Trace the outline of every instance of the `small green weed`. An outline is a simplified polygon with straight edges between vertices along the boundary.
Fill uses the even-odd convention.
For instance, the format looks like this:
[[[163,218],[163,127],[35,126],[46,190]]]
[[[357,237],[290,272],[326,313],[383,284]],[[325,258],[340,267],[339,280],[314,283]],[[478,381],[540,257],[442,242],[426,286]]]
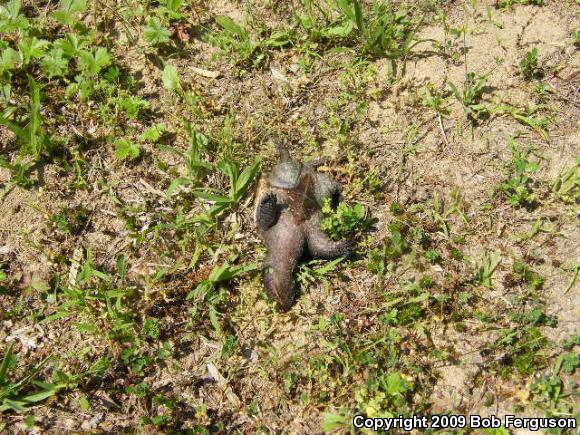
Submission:
[[[21,0],[9,0],[8,2],[0,6],[0,33],[8,33],[27,29],[31,23],[21,11],[21,7],[22,3]]]
[[[462,91],[460,92],[454,83],[450,82],[449,85],[450,90],[453,96],[462,104],[466,118],[474,122],[487,116],[489,112],[489,110],[487,106],[481,102],[487,84],[488,76],[477,76],[475,73],[471,72],[467,74]]]
[[[146,23],[143,29],[143,36],[145,41],[151,46],[156,46],[169,41],[170,39],[171,33],[162,23],[159,17],[155,16],[149,18]]]
[[[484,255],[481,263],[478,267],[474,278],[476,282],[488,288],[492,288],[492,277],[495,271],[501,262],[501,258],[499,254],[491,254],[489,255]]]
[[[354,2],[352,7],[345,1],[337,2],[333,4],[325,1],[320,3],[310,0],[301,0],[302,5],[302,9],[295,11],[294,15],[297,22],[301,29],[306,32],[308,39],[314,43],[318,43],[327,40],[338,40],[347,38],[353,32],[356,25],[361,19],[360,5],[358,1]]]
[[[440,261],[441,257],[441,255],[436,250],[432,249],[425,251],[425,256],[427,260],[431,263],[436,263]]]
[[[187,299],[194,299],[194,305],[192,312],[192,317],[196,317],[200,309],[199,305],[204,301],[207,305],[208,314],[211,324],[217,333],[221,333],[223,328],[219,318],[219,311],[220,305],[226,300],[226,291],[223,284],[238,276],[256,270],[257,266],[253,264],[242,266],[233,266],[225,262],[223,265],[213,269],[208,278],[202,281],[188,294]]]
[[[112,99],[113,104],[114,103],[117,110],[124,112],[128,119],[135,120],[139,117],[140,112],[144,110],[149,109],[150,105],[149,102],[137,96],[129,95],[124,95]]]
[[[516,240],[521,241],[526,241],[530,240],[538,234],[541,233],[547,233],[549,234],[557,232],[556,226],[547,222],[545,222],[541,219],[537,219],[532,225],[531,229],[526,233],[516,236]]]
[[[438,114],[442,116],[448,115],[449,111],[448,104],[444,95],[440,92],[432,85],[427,87],[426,94],[423,99],[423,104],[433,110]]]
[[[508,105],[496,105],[491,110],[493,114],[506,115],[510,115],[520,123],[534,129],[540,136],[546,140],[549,138],[548,127],[550,122],[549,118],[544,117],[539,113],[546,107],[541,105],[536,106],[534,105],[524,108],[519,108]]]
[[[410,251],[410,245],[406,238],[408,228],[402,220],[397,220],[389,225],[390,237],[382,243],[382,247],[378,249],[374,249],[369,252],[369,269],[381,277],[385,275],[390,269],[389,265],[396,260]]]
[[[119,139],[114,142],[115,148],[115,155],[118,160],[127,160],[125,159],[135,160],[140,157],[141,151],[139,146],[131,141],[126,139]]]
[[[18,141],[21,145],[21,156],[31,155],[35,162],[40,159],[42,155],[50,151],[51,143],[50,138],[45,132],[42,127],[41,106],[41,92],[40,85],[31,77],[29,77],[30,101],[30,105],[27,118],[20,123],[16,123],[0,114],[0,124],[9,128],[15,135]]]
[[[52,18],[53,18],[62,24],[68,26],[72,28],[78,23],[79,15],[84,12],[85,12],[87,8],[87,4],[86,0],[61,0],[59,7],[56,11],[52,13]]]
[[[230,186],[229,191],[225,194],[219,194],[212,193],[199,189],[194,191],[195,196],[202,200],[211,201],[213,204],[207,213],[211,216],[215,216],[227,209],[236,207],[247,192],[250,186],[252,181],[258,172],[260,163],[261,162],[257,161],[247,167],[240,173],[239,169],[236,163],[224,160],[217,164],[217,168],[220,172],[228,177]]]
[[[539,77],[540,70],[538,66],[538,52],[537,48],[533,48],[533,49],[527,52],[524,57],[520,60],[519,67],[522,74],[526,80],[530,80]]]
[[[422,19],[417,20],[410,17],[407,11],[403,8],[395,10],[392,3],[384,3],[374,2],[372,11],[363,17],[361,11],[362,7],[357,0],[353,2],[354,10],[346,16],[354,16],[362,41],[362,51],[363,55],[379,58],[386,58],[388,66],[388,75],[391,79],[397,76],[397,66],[401,65],[401,70],[404,71],[406,61],[415,46],[428,40],[416,40],[415,37],[422,23]]]
[[[544,278],[528,266],[523,261],[519,260],[519,261],[514,262],[513,269],[514,274],[516,275],[517,279],[526,284],[529,288],[533,290],[537,290],[541,288],[544,282]]]
[[[545,326],[552,327],[556,326],[556,320],[551,316],[546,316],[541,308],[537,308],[523,313],[519,312],[512,314],[512,320],[519,326],[502,330],[499,338],[495,346],[505,352],[502,365],[498,367],[503,376],[510,376],[513,367],[522,375],[529,376],[533,374],[539,369],[546,366],[547,361],[547,353],[543,351],[550,346],[550,342],[543,334],[540,327]]]
[[[357,403],[357,408],[368,417],[393,417],[396,415],[389,410],[397,410],[397,415],[405,410],[408,405],[406,397],[414,388],[413,383],[408,381],[401,373],[395,372],[388,374],[379,372],[377,375],[355,391],[355,400]]]
[[[42,401],[58,393],[62,386],[58,384],[53,384],[40,381],[34,379],[40,371],[51,358],[46,358],[36,365],[28,374],[18,381],[11,381],[8,377],[10,370],[15,368],[16,359],[13,353],[14,342],[10,343],[1,363],[0,364],[0,414],[10,410],[20,413],[25,412],[28,406]],[[29,388],[30,384],[38,388],[31,392]]]
[[[391,3],[374,2],[371,9],[366,11],[363,3],[358,0],[349,1],[345,0],[318,3],[311,0],[302,0],[303,8],[294,14],[299,25],[306,33],[309,40],[315,43],[322,42],[335,41],[343,43],[356,42],[363,57],[379,58],[386,58],[388,63],[388,73],[390,80],[396,76],[398,61],[404,67],[406,60],[415,46],[425,40],[415,40],[416,34],[423,21],[412,18],[407,10],[403,8],[397,8]]]
[[[526,327],[521,329],[509,329],[503,331],[498,341],[498,345],[506,347],[511,359],[511,364],[504,367],[500,370],[504,376],[509,376],[512,370],[512,366],[516,368],[519,373],[523,375],[531,375],[539,368],[545,366],[545,357],[539,352],[549,343],[538,327]]]
[[[577,352],[565,352],[560,354],[550,372],[543,374],[534,382],[530,385],[530,389],[533,404],[544,411],[547,416],[568,415],[574,415],[578,418],[577,407],[573,397],[577,395],[578,387],[574,382],[565,383],[562,379],[573,376],[580,366],[580,359]]]
[[[248,67],[258,67],[264,64],[268,57],[268,49],[280,48],[289,45],[293,43],[293,34],[289,31],[270,31],[269,36],[265,37],[258,36],[253,37],[249,29],[240,25],[229,17],[225,16],[217,16],[216,21],[221,28],[221,32],[216,32],[209,34],[208,41],[221,49],[221,55],[228,54],[233,58],[235,63],[241,66]]]
[[[538,102],[544,104],[547,102],[548,96],[552,91],[551,87],[546,83],[542,81],[537,81],[535,84],[534,89],[537,99]]]
[[[178,155],[185,161],[187,171],[186,176],[178,177],[172,181],[167,191],[167,195],[171,198],[179,187],[194,187],[193,193],[196,197],[205,201],[210,201],[214,204],[208,209],[208,216],[214,217],[229,208],[235,207],[247,192],[260,167],[260,161],[257,160],[244,169],[241,173],[237,163],[228,159],[222,159],[216,165],[202,158],[202,151],[208,147],[209,139],[204,134],[194,131],[190,123],[186,121],[186,126],[191,138],[191,144],[188,152],[184,152],[174,147],[158,144],[160,148]],[[228,178],[230,186],[228,193],[203,190],[198,187],[204,176],[209,172],[216,169],[220,173]]]
[[[568,272],[573,272],[573,275],[563,293],[566,294],[569,290],[573,288],[575,284],[579,274],[580,270],[580,263],[577,262],[570,265],[565,266],[561,266],[561,270]]]
[[[80,206],[73,208],[61,208],[58,213],[53,214],[50,218],[50,224],[61,231],[68,234],[78,234],[88,223],[90,216],[90,209]]]
[[[381,279],[388,273],[397,269],[401,258],[405,257],[406,265],[411,266],[424,259],[432,263],[440,262],[442,258],[442,252],[434,243],[431,234],[435,232],[449,238],[449,229],[446,219],[453,213],[463,214],[458,199],[454,206],[445,212],[442,203],[436,194],[432,212],[423,204],[414,204],[408,208],[404,207],[397,203],[391,204],[391,211],[396,217],[388,226],[390,236],[383,241],[381,246],[370,250],[368,256],[368,268]]]
[[[301,265],[298,272],[297,281],[303,285],[311,285],[320,282],[328,283],[328,275],[335,271],[339,263],[343,262],[343,258],[339,258],[331,261],[317,260],[312,260],[307,263]]]
[[[545,0],[500,0],[496,2],[496,7],[502,9],[508,8],[511,7],[516,4],[527,5],[531,5],[542,6],[545,4]]]
[[[166,127],[162,124],[155,124],[145,129],[139,138],[143,142],[148,142],[157,143],[161,138],[166,131]]]
[[[333,239],[338,240],[353,234],[359,235],[368,227],[369,223],[364,206],[361,204],[356,204],[351,207],[342,201],[334,211],[330,199],[326,199],[322,211],[326,216],[322,221],[321,228],[330,235]]]
[[[179,73],[177,67],[170,63],[166,63],[162,75],[162,80],[164,87],[170,91],[177,92],[181,90],[181,81]]]
[[[515,207],[533,207],[537,201],[537,197],[534,192],[530,175],[539,170],[539,162],[531,160],[532,150],[522,151],[517,145],[513,139],[509,139],[509,144],[512,155],[512,160],[506,165],[507,179],[500,186],[500,190],[507,199],[510,204]]]
[[[577,157],[575,164],[568,168],[565,168],[558,176],[551,186],[551,191],[554,196],[563,202],[569,204],[580,202],[580,157]]]
[[[87,316],[88,321],[76,325],[78,330],[94,334],[100,334],[104,333],[98,326],[105,318],[110,327],[106,332],[111,339],[126,340],[135,337],[135,314],[128,306],[128,302],[135,293],[134,289],[123,285],[122,280],[118,275],[113,276],[96,268],[94,262],[92,252],[88,249],[84,257],[78,260],[71,260],[75,266],[76,271],[69,276],[70,285],[65,286],[60,280],[56,282],[52,293],[47,293],[46,298],[49,303],[55,305],[56,310],[41,321],[47,323],[63,318],[68,318],[81,314]],[[121,262],[117,262],[121,272],[126,266]]]
[[[33,181],[30,177],[30,173],[43,156],[50,157],[53,150],[53,142],[50,137],[45,131],[42,124],[41,109],[41,94],[40,85],[30,76],[28,80],[30,92],[30,104],[27,115],[23,119],[16,122],[13,121],[3,114],[0,114],[0,124],[9,128],[15,134],[17,143],[20,145],[20,151],[16,160],[14,163],[9,162],[4,156],[0,156],[0,166],[9,170],[11,174],[11,180],[7,187],[9,188],[16,184],[25,187],[32,185]]]
[[[172,34],[168,27],[174,22],[182,20],[185,16],[182,10],[189,4],[188,0],[160,0],[156,6],[148,10],[149,17],[146,21],[142,31],[144,40],[150,47],[157,48],[170,42]],[[126,26],[125,30],[127,31],[130,41],[135,42],[135,37],[133,37]]]
[[[175,178],[171,183],[167,191],[167,195],[170,199],[180,186],[189,186],[197,187],[205,175],[209,170],[213,169],[213,165],[208,161],[202,159],[202,151],[209,145],[209,138],[200,132],[194,131],[190,122],[186,121],[185,124],[190,137],[190,147],[187,152],[178,149],[167,145],[158,144],[159,148],[177,155],[183,159],[186,167],[186,176]]]

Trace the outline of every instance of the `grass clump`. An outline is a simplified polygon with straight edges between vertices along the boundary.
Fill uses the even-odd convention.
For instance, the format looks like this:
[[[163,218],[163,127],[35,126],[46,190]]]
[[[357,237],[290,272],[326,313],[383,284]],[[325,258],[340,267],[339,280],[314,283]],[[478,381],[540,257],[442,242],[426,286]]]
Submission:
[[[208,41],[221,49],[220,57],[227,54],[240,66],[257,68],[268,62],[268,49],[275,49],[293,44],[294,35],[289,31],[266,31],[270,34],[267,36],[260,34],[253,36],[249,27],[242,26],[229,17],[225,16],[217,16],[216,21],[220,27],[220,31],[210,33],[208,37]]]
[[[407,59],[416,45],[425,41],[414,39],[422,23],[423,19],[413,17],[409,10],[391,3],[375,2],[368,8],[365,3],[358,0],[351,1],[341,0],[335,2],[327,1],[318,4],[311,0],[302,0],[303,8],[294,14],[299,25],[306,34],[308,39],[314,43],[345,44],[353,45],[362,57],[373,58],[386,58],[388,63],[388,75],[392,79],[396,76],[398,66],[404,67]]]
[[[518,280],[522,282],[532,290],[536,290],[541,289],[545,280],[543,276],[536,272],[522,261],[516,261],[513,265],[513,271]]]
[[[493,253],[495,254],[484,255],[482,259],[481,263],[477,268],[474,280],[481,285],[488,288],[492,288],[492,277],[497,268],[501,262],[501,255]]]
[[[554,317],[546,315],[541,307],[529,311],[512,313],[512,319],[519,326],[510,328],[503,329],[497,342],[496,347],[504,352],[502,357],[498,362],[497,367],[502,376],[509,377],[515,368],[520,375],[527,376],[533,375],[538,368],[545,367],[548,361],[548,353],[547,351],[552,344],[545,336],[542,332],[541,327],[544,326],[552,327],[556,326],[556,321]]]
[[[515,207],[532,207],[536,205],[537,197],[533,188],[533,181],[530,176],[534,173],[538,171],[540,167],[539,162],[531,160],[532,150],[522,151],[514,141],[510,139],[509,144],[512,155],[512,160],[506,164],[507,179],[499,186],[500,191],[507,200],[509,204]]]
[[[578,195],[578,162],[567,161],[548,192],[539,182],[540,158],[523,144],[533,129],[546,139],[548,122],[564,119],[569,87],[563,85],[570,59],[563,55],[549,82],[535,80],[523,89],[535,104],[521,108],[509,105],[513,94],[501,86],[489,94],[488,75],[472,73],[446,91],[447,78],[462,76],[468,56],[499,45],[512,54],[520,46],[509,28],[511,12],[498,11],[474,1],[468,7],[436,1],[408,2],[333,0],[290,2],[212,2],[181,0],[102,2],[71,0],[41,2],[10,0],[0,6],[0,113],[2,181],[27,187],[14,189],[3,200],[0,259],[0,335],[23,342],[0,349],[0,433],[15,421],[39,432],[65,419],[71,431],[236,432],[283,431],[287,420],[278,410],[293,409],[311,433],[318,430],[310,422],[323,419],[323,430],[348,432],[355,413],[371,417],[432,414],[449,365],[461,372],[479,351],[482,383],[531,391],[528,403],[552,413],[574,413],[569,378],[578,368],[577,341],[555,346],[544,329],[555,325],[556,305],[540,303],[548,275],[565,296],[574,296],[579,266],[565,261]],[[343,182],[349,203],[325,204],[322,228],[332,239],[356,241],[359,260],[315,260],[298,265],[295,276],[301,295],[288,313],[278,313],[268,301],[257,269],[264,253],[252,220],[252,192],[260,167],[260,152],[274,135],[287,137],[305,160],[333,153],[332,170]],[[508,129],[522,144],[510,143],[511,155],[495,192],[503,204],[480,203],[482,180],[496,176],[489,159],[497,154],[497,134]],[[538,79],[543,69],[533,49],[521,61],[518,75]],[[416,71],[405,73],[405,64],[414,57],[424,32],[442,36],[442,43],[417,53]],[[213,44],[223,61],[211,67],[203,41]],[[502,256],[488,252],[473,265],[470,261],[481,246],[501,248]],[[506,60],[497,57],[493,83],[504,80]],[[554,148],[546,148],[545,173],[555,170]],[[569,124],[553,122],[555,137],[569,136]],[[465,118],[472,123],[472,140],[463,141]],[[497,115],[510,115],[520,123],[498,123]],[[526,228],[536,222],[525,236],[514,238],[514,228]],[[566,159],[571,147],[557,148]],[[568,6],[556,6],[554,17]],[[478,398],[466,396],[466,407]],[[424,70],[440,64],[442,71]]]
[[[545,0],[501,0],[497,2],[496,3],[496,7],[502,9],[503,9],[511,7],[516,4],[525,5],[529,5],[542,6],[545,4]]]
[[[50,217],[50,225],[67,234],[78,234],[86,227],[89,222],[91,211],[87,208],[82,206],[72,208],[64,207]]]
[[[46,358],[38,364],[23,377],[17,381],[9,378],[10,371],[15,368],[17,360],[13,351],[14,341],[8,347],[0,364],[0,414],[10,410],[18,412],[25,412],[28,407],[43,401],[50,397],[55,395],[63,387],[61,385],[44,382],[35,379],[39,372],[46,364],[50,358]],[[31,391],[31,385],[35,386]]]
[[[528,80],[539,77],[540,70],[539,66],[538,57],[538,48],[534,48],[527,52],[524,57],[520,60],[519,65],[520,70],[525,79]]]
[[[552,184],[551,189],[552,194],[554,197],[567,204],[571,204],[580,202],[580,157],[577,157],[575,164],[563,169]]]
[[[479,120],[486,117],[489,113],[488,107],[481,101],[487,84],[488,77],[487,75],[479,76],[472,72],[467,75],[461,92],[454,83],[450,82],[449,87],[452,94],[462,105],[466,118],[475,123]]]
[[[343,201],[334,210],[330,199],[326,199],[322,211],[326,216],[321,223],[321,228],[335,240],[354,235],[361,235],[370,223],[366,216],[365,207],[361,204],[356,204],[351,207]]]

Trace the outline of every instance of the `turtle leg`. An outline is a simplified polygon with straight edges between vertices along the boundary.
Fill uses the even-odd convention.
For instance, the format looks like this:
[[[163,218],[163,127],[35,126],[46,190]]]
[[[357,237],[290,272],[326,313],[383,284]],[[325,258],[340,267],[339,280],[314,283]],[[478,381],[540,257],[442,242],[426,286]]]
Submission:
[[[316,258],[331,259],[342,257],[351,257],[353,254],[352,246],[348,242],[331,240],[328,235],[318,228],[311,226],[307,234],[307,242],[308,250],[312,256]]]
[[[255,217],[256,225],[260,231],[265,231],[275,225],[278,220],[280,215],[281,207],[278,203],[276,195],[271,192],[262,197],[259,202],[256,210]]]
[[[342,187],[339,183],[327,174],[321,173],[317,173],[316,175],[315,194],[317,202],[321,207],[323,205],[325,199],[330,199],[332,207],[336,208],[341,199]]]

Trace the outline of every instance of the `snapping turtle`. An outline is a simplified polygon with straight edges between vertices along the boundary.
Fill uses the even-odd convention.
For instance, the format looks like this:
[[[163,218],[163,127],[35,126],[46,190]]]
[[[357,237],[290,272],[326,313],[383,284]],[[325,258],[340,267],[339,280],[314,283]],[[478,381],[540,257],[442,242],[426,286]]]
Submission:
[[[329,175],[317,172],[315,165],[305,164],[291,159],[288,149],[283,145],[278,145],[280,163],[273,168],[271,172],[261,178],[256,196],[256,205],[254,217],[258,232],[267,249],[267,254],[262,270],[264,285],[269,296],[276,301],[279,309],[286,311],[290,308],[297,294],[297,289],[293,279],[293,274],[300,258],[307,252],[313,257],[329,259],[352,255],[350,243],[333,241],[319,228],[323,216],[321,208],[327,198],[335,203],[340,199],[341,186]]]

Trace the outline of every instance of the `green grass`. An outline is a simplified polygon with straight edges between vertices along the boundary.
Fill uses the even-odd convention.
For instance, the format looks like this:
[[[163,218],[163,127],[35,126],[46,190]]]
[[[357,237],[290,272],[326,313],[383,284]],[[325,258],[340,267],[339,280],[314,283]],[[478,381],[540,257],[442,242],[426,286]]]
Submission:
[[[542,6],[545,4],[545,0],[502,0],[498,2],[497,1],[496,6],[499,8],[509,8],[516,4],[525,5],[531,5]]]
[[[17,381],[9,378],[9,372],[16,366],[16,359],[13,352],[14,343],[10,343],[0,365],[0,413],[10,410],[17,412],[25,412],[28,407],[44,400],[58,393],[63,386],[44,382],[34,379],[38,373],[49,360],[48,358],[39,363],[33,368],[23,377]],[[32,383],[33,387],[29,388]]]
[[[487,84],[487,75],[479,76],[472,72],[466,74],[466,76],[462,90],[459,90],[455,84],[451,82],[449,84],[449,88],[453,96],[460,102],[463,107],[465,117],[473,122],[485,117],[488,115],[489,111],[488,107],[481,101]]]
[[[528,80],[533,79],[539,73],[538,58],[538,52],[537,48],[533,48],[533,49],[527,52],[524,57],[520,60],[519,65],[520,70],[523,76]]]
[[[533,154],[531,149],[522,151],[512,139],[509,143],[512,155],[512,160],[506,164],[507,179],[500,186],[500,190],[507,200],[509,204],[515,207],[533,207],[536,203],[538,197],[534,194],[532,175],[539,170],[540,166],[538,161],[532,159]]]
[[[350,235],[356,231],[359,235],[363,233],[370,223],[366,215],[363,204],[356,204],[350,208],[346,203],[342,202],[333,210],[330,200],[327,200],[322,210],[327,216],[321,223],[321,228],[329,234],[333,239],[338,240]]]
[[[474,379],[477,388],[498,385],[542,415],[572,415],[576,410],[577,335],[560,341],[548,338],[561,327],[550,291],[573,296],[580,267],[572,260],[564,261],[579,197],[578,160],[555,161],[556,138],[569,136],[566,100],[549,58],[539,62],[539,53],[548,53],[542,38],[526,53],[518,51],[485,74],[470,72],[471,38],[502,30],[512,6],[542,2],[498,2],[493,18],[481,19],[482,5],[471,1],[467,13],[443,2],[318,1],[226,3],[230,9],[188,0],[101,2],[65,0],[40,4],[11,0],[0,6],[0,132],[4,141],[0,153],[5,220],[0,227],[0,318],[5,330],[0,347],[0,431],[18,424],[41,431],[65,416],[99,417],[111,431],[276,432],[287,424],[288,410],[311,431],[352,432],[352,416],[383,417],[433,413],[446,366],[465,367],[465,353],[455,343],[472,342],[483,367]],[[281,138],[291,145],[293,155],[305,161],[330,156],[323,168],[343,184],[343,201],[334,208],[325,204],[322,228],[331,238],[356,243],[356,259],[327,261],[312,258],[298,265],[296,277],[301,293],[293,310],[279,314],[265,296],[259,270],[265,253],[252,225],[252,197],[259,175],[274,163],[273,144]],[[487,87],[508,63],[516,86],[532,103],[513,103],[509,89]],[[423,61],[444,63],[445,80],[414,80]],[[442,27],[441,40],[424,39],[433,26]],[[464,119],[471,123],[471,140],[463,136]],[[509,157],[499,160],[507,140]],[[463,84],[447,80],[465,75]]]

